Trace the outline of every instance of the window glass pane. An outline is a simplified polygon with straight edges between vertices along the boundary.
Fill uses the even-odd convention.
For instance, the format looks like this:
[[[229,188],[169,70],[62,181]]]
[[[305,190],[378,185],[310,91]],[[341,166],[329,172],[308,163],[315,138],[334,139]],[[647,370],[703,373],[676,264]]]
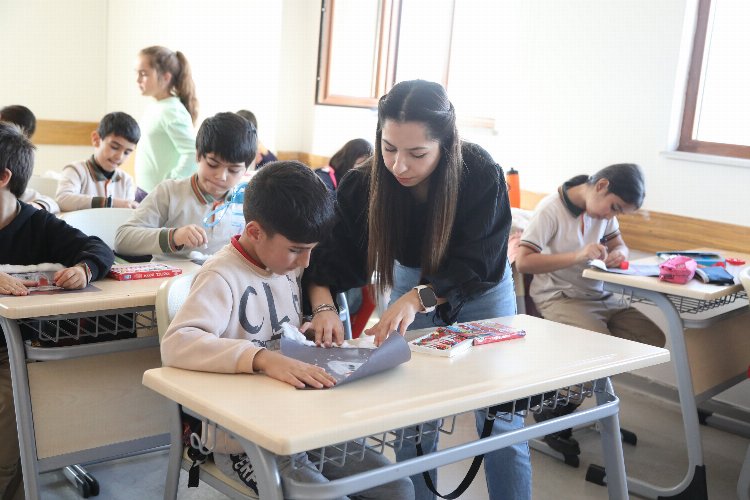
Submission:
[[[329,76],[329,94],[334,95],[366,97],[374,97],[374,83],[376,79],[376,67],[379,31],[380,0],[336,0],[334,4],[333,25],[331,36]]]
[[[712,0],[712,11],[707,32],[700,87],[693,133],[694,138],[701,141],[750,146],[750,71],[746,70],[750,58],[750,3],[746,0]]]
[[[396,75],[396,82],[415,79],[423,79],[446,84],[446,67],[450,51],[451,29],[453,4],[453,0],[402,0]]]

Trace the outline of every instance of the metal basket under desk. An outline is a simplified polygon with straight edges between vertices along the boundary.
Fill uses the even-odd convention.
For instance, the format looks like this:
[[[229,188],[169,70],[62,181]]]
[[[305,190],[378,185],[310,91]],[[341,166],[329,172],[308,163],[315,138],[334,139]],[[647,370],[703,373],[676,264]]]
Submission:
[[[748,300],[748,296],[746,290],[742,290],[713,300],[705,300],[667,294],[666,296],[673,305],[679,314],[697,314],[714,309],[731,305],[740,300]],[[651,304],[652,302],[647,298],[625,293],[633,303],[644,303]]]
[[[25,340],[26,357],[30,360],[51,360],[117,351],[123,350],[123,343],[131,343],[133,350],[158,344],[155,312],[153,307],[145,307],[138,310],[112,310],[83,313],[74,316],[68,315],[28,318],[17,320]],[[107,345],[108,341],[117,341],[116,345]]]

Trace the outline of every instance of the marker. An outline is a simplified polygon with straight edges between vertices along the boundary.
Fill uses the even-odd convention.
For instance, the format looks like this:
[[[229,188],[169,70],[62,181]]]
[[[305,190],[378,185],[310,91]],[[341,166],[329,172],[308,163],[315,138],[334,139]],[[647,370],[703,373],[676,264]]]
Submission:
[[[618,265],[619,269],[626,270],[629,268],[629,262],[625,260]],[[599,241],[600,243],[601,244],[606,246],[607,241],[605,237],[601,237]]]

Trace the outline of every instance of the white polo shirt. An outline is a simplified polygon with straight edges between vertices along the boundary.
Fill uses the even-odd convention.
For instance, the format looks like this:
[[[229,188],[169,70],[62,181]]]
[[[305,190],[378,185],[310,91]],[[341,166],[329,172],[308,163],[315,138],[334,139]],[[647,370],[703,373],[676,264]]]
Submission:
[[[522,234],[520,244],[544,254],[555,254],[575,251],[590,243],[597,243],[603,238],[607,241],[619,235],[619,225],[615,217],[610,220],[593,218],[571,203],[565,192],[568,186],[564,184],[558,191],[547,196],[539,203],[527,227]],[[610,295],[603,291],[602,281],[593,280],[581,277],[583,270],[588,266],[585,262],[557,271],[534,275],[530,289],[531,296],[535,302],[539,303],[562,294],[567,297],[591,300],[597,300]]]

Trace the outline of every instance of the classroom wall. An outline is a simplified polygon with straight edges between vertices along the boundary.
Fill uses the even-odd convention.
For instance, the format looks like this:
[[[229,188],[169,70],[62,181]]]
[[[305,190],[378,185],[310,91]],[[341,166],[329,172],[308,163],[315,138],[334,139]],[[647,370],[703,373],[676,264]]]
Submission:
[[[270,147],[276,143],[278,95],[277,79],[281,60],[282,20],[282,3],[268,0],[218,0],[214,2],[167,0],[156,3],[142,0],[4,0],[0,5],[0,30],[3,34],[4,71],[0,83],[0,105],[23,104],[33,110],[38,119],[97,122],[107,112],[119,110],[140,118],[150,98],[141,97],[135,82],[135,62],[138,51],[145,46],[158,44],[183,51],[192,65],[200,107],[199,124],[202,119],[221,111],[234,111],[245,107],[258,115],[260,136]],[[61,169],[65,164],[87,157],[92,151],[90,147],[41,145],[38,149],[35,173]]]
[[[550,0],[528,2],[498,0],[499,6],[492,9],[499,43],[498,47],[477,47],[476,78],[494,77],[500,82],[489,108],[498,109],[495,131],[460,129],[463,135],[484,145],[502,165],[520,170],[522,189],[537,192],[552,192],[561,181],[580,173],[589,173],[614,162],[632,161],[642,165],[648,179],[645,209],[735,224],[750,226],[750,211],[737,208],[746,205],[747,194],[730,188],[708,193],[704,182],[727,180],[734,186],[750,186],[750,162],[744,167],[670,159],[662,155],[670,143],[674,90],[685,77],[679,64],[686,9],[694,9],[695,0],[629,0],[561,2]],[[375,116],[370,110],[312,105],[314,118],[306,133],[314,154],[329,155],[350,138],[357,135],[374,138]],[[316,1],[306,4],[311,27],[297,44],[309,62],[317,58]],[[314,78],[299,81],[299,89],[307,94],[314,91]],[[294,150],[295,144],[283,140],[277,147]]]

